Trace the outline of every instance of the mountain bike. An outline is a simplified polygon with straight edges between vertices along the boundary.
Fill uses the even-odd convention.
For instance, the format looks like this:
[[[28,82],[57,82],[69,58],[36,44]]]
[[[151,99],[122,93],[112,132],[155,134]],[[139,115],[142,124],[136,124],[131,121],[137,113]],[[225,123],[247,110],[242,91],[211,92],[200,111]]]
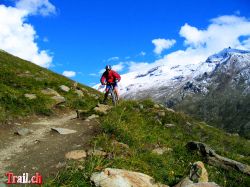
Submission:
[[[107,84],[109,87],[108,92],[108,96],[111,95],[112,102],[115,107],[118,103],[118,97],[114,89],[114,83],[107,83]]]

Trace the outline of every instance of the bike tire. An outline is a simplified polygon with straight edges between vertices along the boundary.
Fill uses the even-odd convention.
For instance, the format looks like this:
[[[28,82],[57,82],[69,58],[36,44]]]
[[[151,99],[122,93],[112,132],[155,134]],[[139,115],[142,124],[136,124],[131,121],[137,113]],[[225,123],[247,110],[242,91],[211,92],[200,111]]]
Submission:
[[[115,94],[113,89],[110,89],[111,96],[112,98],[112,102],[115,107],[117,104],[117,98],[116,94]]]

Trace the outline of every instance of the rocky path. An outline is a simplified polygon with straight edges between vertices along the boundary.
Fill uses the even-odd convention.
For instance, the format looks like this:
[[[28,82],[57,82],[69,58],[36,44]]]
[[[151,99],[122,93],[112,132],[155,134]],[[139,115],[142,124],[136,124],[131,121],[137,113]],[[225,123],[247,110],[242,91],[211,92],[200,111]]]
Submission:
[[[24,173],[28,173],[31,175],[37,172],[41,173],[44,179],[54,176],[58,171],[58,170],[64,166],[66,161],[65,154],[70,151],[78,149],[88,149],[90,146],[90,141],[98,132],[98,122],[94,119],[87,121],[81,120],[76,118],[76,112],[72,112],[51,118],[42,118],[36,121],[25,125],[21,124],[14,128],[10,128],[6,131],[1,131],[0,136],[0,185],[3,180],[6,172],[11,171],[18,175],[22,175]],[[51,128],[66,128],[75,131],[75,133],[67,134],[61,134],[55,131],[51,130]],[[29,129],[30,133],[22,136],[13,134],[17,128],[22,129]]]

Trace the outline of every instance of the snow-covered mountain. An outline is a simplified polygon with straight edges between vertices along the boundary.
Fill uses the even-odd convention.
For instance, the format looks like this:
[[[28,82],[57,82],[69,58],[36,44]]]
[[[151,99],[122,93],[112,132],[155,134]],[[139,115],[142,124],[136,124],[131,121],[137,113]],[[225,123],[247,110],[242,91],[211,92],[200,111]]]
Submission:
[[[235,78],[239,78],[243,76],[246,81],[247,89],[246,87],[245,92],[249,93],[249,83],[250,79],[249,75],[250,57],[250,52],[248,51],[226,48],[220,52],[209,57],[208,57],[206,61],[198,64],[178,65],[174,66],[162,65],[156,66],[150,69],[136,72],[133,72],[122,75],[122,80],[120,84],[120,88],[121,94],[124,98],[130,98],[134,99],[139,98],[151,97],[156,100],[161,100],[164,98],[170,98],[174,96],[178,93],[179,94],[189,91],[197,92],[205,94],[208,92],[208,86],[213,83],[213,76],[220,71],[229,73],[232,72],[238,72]]]
[[[176,65],[160,64],[155,64],[155,66],[145,69],[132,72],[122,75],[122,80],[119,86],[122,97],[133,99],[151,98],[158,102],[163,104],[168,107],[172,107],[178,110],[183,111],[202,119],[213,123],[231,132],[236,132],[246,137],[250,138],[250,57],[250,51],[227,48],[218,53],[208,57],[206,61],[195,64]]]

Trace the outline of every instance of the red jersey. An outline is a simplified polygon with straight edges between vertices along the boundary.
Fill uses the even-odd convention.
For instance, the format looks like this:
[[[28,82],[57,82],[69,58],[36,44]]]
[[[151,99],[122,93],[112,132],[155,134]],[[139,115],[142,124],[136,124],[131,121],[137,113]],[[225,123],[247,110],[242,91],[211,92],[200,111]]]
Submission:
[[[109,71],[105,71],[102,76],[100,80],[101,83],[103,84],[105,81],[105,79],[107,83],[114,83],[116,78],[119,82],[121,79],[120,75],[116,72],[112,70]]]

